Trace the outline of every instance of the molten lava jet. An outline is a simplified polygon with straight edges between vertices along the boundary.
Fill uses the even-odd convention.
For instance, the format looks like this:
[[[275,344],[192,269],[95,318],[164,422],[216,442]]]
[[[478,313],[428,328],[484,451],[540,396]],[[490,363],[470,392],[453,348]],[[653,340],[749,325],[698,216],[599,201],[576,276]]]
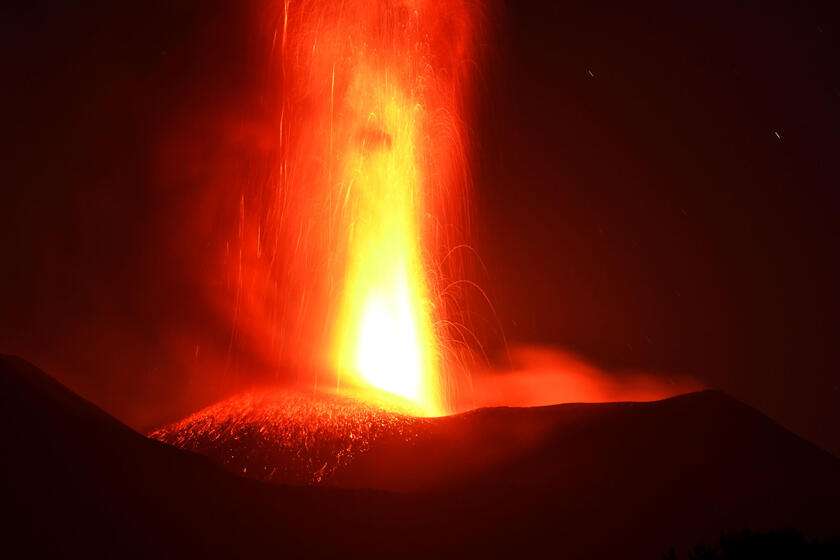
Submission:
[[[418,404],[425,413],[437,413],[440,407],[436,340],[420,239],[423,198],[423,176],[418,159],[421,149],[418,145],[423,112],[420,102],[405,94],[409,87],[400,83],[406,72],[392,72],[392,65],[384,65],[384,69],[370,68],[359,69],[347,95],[352,115],[365,115],[361,133],[349,143],[341,157],[344,162],[338,185],[342,208],[348,221],[347,260],[340,317],[336,325],[336,368],[341,375],[406,398]]]
[[[274,161],[265,183],[241,198],[238,236],[230,251],[233,282],[237,287],[232,350],[263,353],[263,362],[299,372],[299,392],[271,389],[238,395],[152,433],[153,438],[209,455],[233,470],[263,480],[311,484],[330,481],[331,475],[381,438],[411,439],[428,416],[439,416],[457,408],[450,386],[468,351],[458,293],[463,285],[464,265],[457,256],[466,241],[468,168],[465,135],[479,18],[478,7],[468,0],[288,0],[259,16],[268,22],[272,64],[266,98],[277,100]],[[256,341],[245,349],[244,339]]]
[[[387,455],[409,441],[410,446],[439,429],[445,438],[458,435],[475,415],[423,418],[497,405],[530,406],[582,400],[656,399],[678,392],[682,381],[667,387],[641,376],[626,376],[622,383],[577,359],[544,352],[511,353],[515,369],[507,372],[469,368],[477,374],[461,384],[469,336],[459,291],[474,285],[464,278],[464,263],[457,257],[467,238],[467,171],[465,132],[480,13],[468,0],[290,0],[280,5],[268,32],[275,57],[269,98],[277,101],[277,142],[273,171],[255,194],[241,202],[238,245],[231,252],[238,289],[234,336],[254,339],[272,364],[301,366],[298,391],[273,388],[236,395],[151,434],[156,439],[208,455],[232,470],[265,481],[301,484],[346,483],[354,467],[376,450]],[[472,459],[503,458],[512,448],[524,449],[544,436],[536,423],[523,432],[488,438],[487,445],[502,447]],[[421,476],[428,465],[409,461]],[[455,438],[450,443],[456,455],[461,446]]]
[[[265,184],[241,202],[238,251],[230,251],[234,282],[238,286],[234,336],[255,341],[247,351],[259,350],[265,362],[301,371],[301,384],[324,388],[384,391],[411,402],[420,415],[438,415],[450,410],[448,382],[459,360],[462,319],[449,312],[457,306],[457,281],[462,279],[462,266],[453,254],[465,241],[467,176],[464,139],[476,34],[476,7],[467,1],[395,0],[296,0],[277,5],[269,33],[273,63],[267,98],[277,100],[274,163]]]

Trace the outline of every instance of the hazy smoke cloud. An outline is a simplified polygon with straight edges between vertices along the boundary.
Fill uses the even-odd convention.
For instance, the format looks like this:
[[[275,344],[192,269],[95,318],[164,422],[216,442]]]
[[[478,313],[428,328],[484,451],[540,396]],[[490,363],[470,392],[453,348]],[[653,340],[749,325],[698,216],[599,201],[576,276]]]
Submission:
[[[472,398],[464,398],[458,405],[459,410],[488,406],[538,406],[572,402],[644,401],[656,400],[704,388],[700,381],[684,375],[669,375],[630,371],[607,371],[599,368],[573,353],[556,348],[535,346],[521,346],[510,350],[511,367],[503,370],[489,369],[474,373],[472,380]]]

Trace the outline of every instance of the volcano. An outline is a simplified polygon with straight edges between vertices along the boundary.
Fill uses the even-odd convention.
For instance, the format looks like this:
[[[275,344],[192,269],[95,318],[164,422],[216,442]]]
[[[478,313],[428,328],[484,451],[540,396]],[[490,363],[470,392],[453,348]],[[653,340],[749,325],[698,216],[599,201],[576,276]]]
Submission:
[[[140,435],[19,358],[0,359],[2,421],[7,430],[3,479],[7,511],[12,513],[3,546],[30,554],[84,553],[97,556],[220,557],[274,554],[356,557],[452,557],[468,555],[511,556],[536,553],[548,547],[567,558],[647,558],[661,556],[670,546],[685,547],[726,530],[796,527],[810,537],[836,534],[840,525],[835,506],[840,498],[840,461],[751,408],[719,392],[705,391],[649,403],[572,404],[531,408],[490,408],[442,418],[415,418],[352,402],[275,393],[232,399],[157,433],[155,437],[212,455],[217,461]],[[283,482],[302,482],[322,460],[328,467],[304,486],[250,481],[247,476]],[[313,429],[347,435],[325,438],[321,447],[308,445],[306,434]],[[239,461],[224,464],[236,475],[217,465],[223,449]],[[268,417],[287,427],[285,432],[271,428]],[[273,477],[265,476],[270,460],[277,468]],[[258,451],[286,445],[285,452]]]

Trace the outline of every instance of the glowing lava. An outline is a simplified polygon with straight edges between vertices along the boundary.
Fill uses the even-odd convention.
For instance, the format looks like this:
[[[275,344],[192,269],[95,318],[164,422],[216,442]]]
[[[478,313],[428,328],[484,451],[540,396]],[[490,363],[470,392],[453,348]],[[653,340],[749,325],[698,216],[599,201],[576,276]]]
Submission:
[[[463,138],[465,99],[472,65],[475,6],[461,0],[300,0],[284,2],[274,28],[273,44],[280,54],[279,164],[276,173],[277,188],[256,237],[278,240],[273,243],[260,242],[269,256],[265,280],[249,281],[249,286],[275,286],[273,293],[289,294],[277,307],[280,327],[270,336],[313,356],[328,349],[327,363],[315,364],[317,370],[335,372],[335,387],[374,388],[408,399],[425,415],[441,414],[448,409],[444,379],[449,373],[445,351],[455,321],[446,316],[442,293],[452,300],[454,290],[445,291],[460,272],[445,256],[464,241],[467,174]],[[280,258],[290,259],[286,278],[273,276]]]
[[[466,313],[460,306],[466,267],[459,257],[468,235],[467,195],[470,172],[465,139],[481,9],[473,0],[287,0],[258,5],[257,14],[271,53],[263,99],[268,124],[259,134],[268,162],[264,176],[258,169],[239,200],[238,234],[225,250],[229,284],[234,287],[230,370],[295,371],[299,386],[372,393],[388,392],[410,402],[422,415],[438,415],[452,410],[451,379],[463,370],[468,351]]]
[[[367,115],[359,138],[348,146],[341,186],[350,223],[347,263],[341,315],[337,325],[337,368],[340,373],[361,378],[365,383],[413,401],[429,414],[438,412],[436,345],[420,244],[420,223],[423,183],[417,159],[418,120],[423,117],[423,108],[404,95],[405,88],[387,72],[371,69],[358,74],[348,97],[356,113]]]

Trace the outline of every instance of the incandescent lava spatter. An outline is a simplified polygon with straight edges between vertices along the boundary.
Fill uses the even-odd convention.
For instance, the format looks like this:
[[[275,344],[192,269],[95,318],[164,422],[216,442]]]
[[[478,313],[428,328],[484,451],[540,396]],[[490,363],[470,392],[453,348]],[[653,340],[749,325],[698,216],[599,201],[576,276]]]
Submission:
[[[285,484],[306,485],[328,483],[337,470],[350,464],[355,458],[369,450],[372,443],[380,438],[410,440],[416,437],[418,428],[429,421],[425,418],[413,416],[409,407],[389,401],[387,405],[377,406],[375,398],[362,400],[343,395],[321,394],[316,395],[276,390],[266,390],[239,395],[206,408],[180,421],[152,432],[150,437],[172,445],[208,456],[232,471],[260,480]]]

